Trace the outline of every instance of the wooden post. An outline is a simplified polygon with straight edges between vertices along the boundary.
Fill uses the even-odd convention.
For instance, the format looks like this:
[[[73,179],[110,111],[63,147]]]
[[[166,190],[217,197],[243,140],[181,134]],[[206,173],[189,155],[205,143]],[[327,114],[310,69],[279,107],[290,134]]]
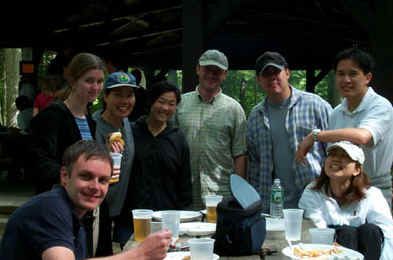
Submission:
[[[195,69],[198,61],[198,59],[202,52],[204,46],[205,26],[206,22],[205,15],[205,0],[189,0],[183,2],[183,23],[184,27],[183,34],[183,41],[182,56],[183,68],[182,91],[183,93],[193,91],[197,84],[197,78]]]

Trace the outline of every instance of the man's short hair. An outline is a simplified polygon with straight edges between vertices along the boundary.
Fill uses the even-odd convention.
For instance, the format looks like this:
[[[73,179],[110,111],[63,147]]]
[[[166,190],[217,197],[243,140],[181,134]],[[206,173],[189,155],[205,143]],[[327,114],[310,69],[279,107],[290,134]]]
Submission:
[[[74,163],[78,160],[80,156],[84,156],[86,161],[92,158],[92,157],[100,159],[109,163],[111,167],[111,174],[113,170],[113,161],[107,149],[104,145],[91,140],[81,140],[68,147],[65,151],[63,155],[63,166],[67,168],[68,175],[71,175]]]
[[[375,66],[375,62],[373,57],[368,53],[358,48],[348,48],[338,53],[336,57],[333,66],[334,64],[334,69],[336,72],[338,64],[340,61],[349,59],[356,63],[363,72],[365,74],[370,73],[368,72],[373,72]]]

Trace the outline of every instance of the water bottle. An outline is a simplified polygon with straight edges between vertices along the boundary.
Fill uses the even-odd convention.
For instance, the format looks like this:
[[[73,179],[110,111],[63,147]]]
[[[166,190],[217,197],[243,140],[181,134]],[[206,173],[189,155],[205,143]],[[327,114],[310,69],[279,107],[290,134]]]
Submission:
[[[282,218],[283,216],[283,204],[284,196],[282,187],[280,183],[280,179],[274,179],[274,182],[271,189],[270,208],[270,215],[274,218]]]

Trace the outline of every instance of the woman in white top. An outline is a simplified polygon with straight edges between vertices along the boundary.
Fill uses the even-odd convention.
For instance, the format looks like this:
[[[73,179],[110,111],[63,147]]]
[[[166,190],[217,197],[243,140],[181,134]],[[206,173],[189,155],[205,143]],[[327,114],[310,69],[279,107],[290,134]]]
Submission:
[[[360,252],[364,255],[366,260],[370,259],[374,260],[378,259],[385,260],[392,259],[393,251],[393,222],[391,213],[388,205],[381,192],[378,188],[370,186],[369,177],[362,171],[362,165],[364,162],[364,153],[359,147],[347,141],[340,141],[329,146],[327,151],[328,153],[321,175],[312,183],[307,186],[299,202],[299,207],[305,210],[305,217],[310,218],[314,222],[316,226],[322,228],[331,227],[336,229],[336,241],[340,244]]]

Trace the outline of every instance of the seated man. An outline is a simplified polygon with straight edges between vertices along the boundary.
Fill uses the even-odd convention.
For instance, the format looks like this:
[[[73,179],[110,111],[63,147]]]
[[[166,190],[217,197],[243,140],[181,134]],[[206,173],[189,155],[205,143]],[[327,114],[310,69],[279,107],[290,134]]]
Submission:
[[[87,258],[87,245],[85,228],[82,220],[86,213],[95,209],[104,199],[108,190],[110,176],[113,169],[112,160],[105,147],[91,141],[81,140],[68,148],[63,155],[63,166],[60,171],[61,181],[61,186],[36,196],[16,210],[9,219],[0,246],[0,259],[4,260],[35,259],[51,260],[68,259],[77,260]],[[161,259],[165,258],[171,237],[171,233],[165,230],[151,235],[135,249],[102,259]]]

